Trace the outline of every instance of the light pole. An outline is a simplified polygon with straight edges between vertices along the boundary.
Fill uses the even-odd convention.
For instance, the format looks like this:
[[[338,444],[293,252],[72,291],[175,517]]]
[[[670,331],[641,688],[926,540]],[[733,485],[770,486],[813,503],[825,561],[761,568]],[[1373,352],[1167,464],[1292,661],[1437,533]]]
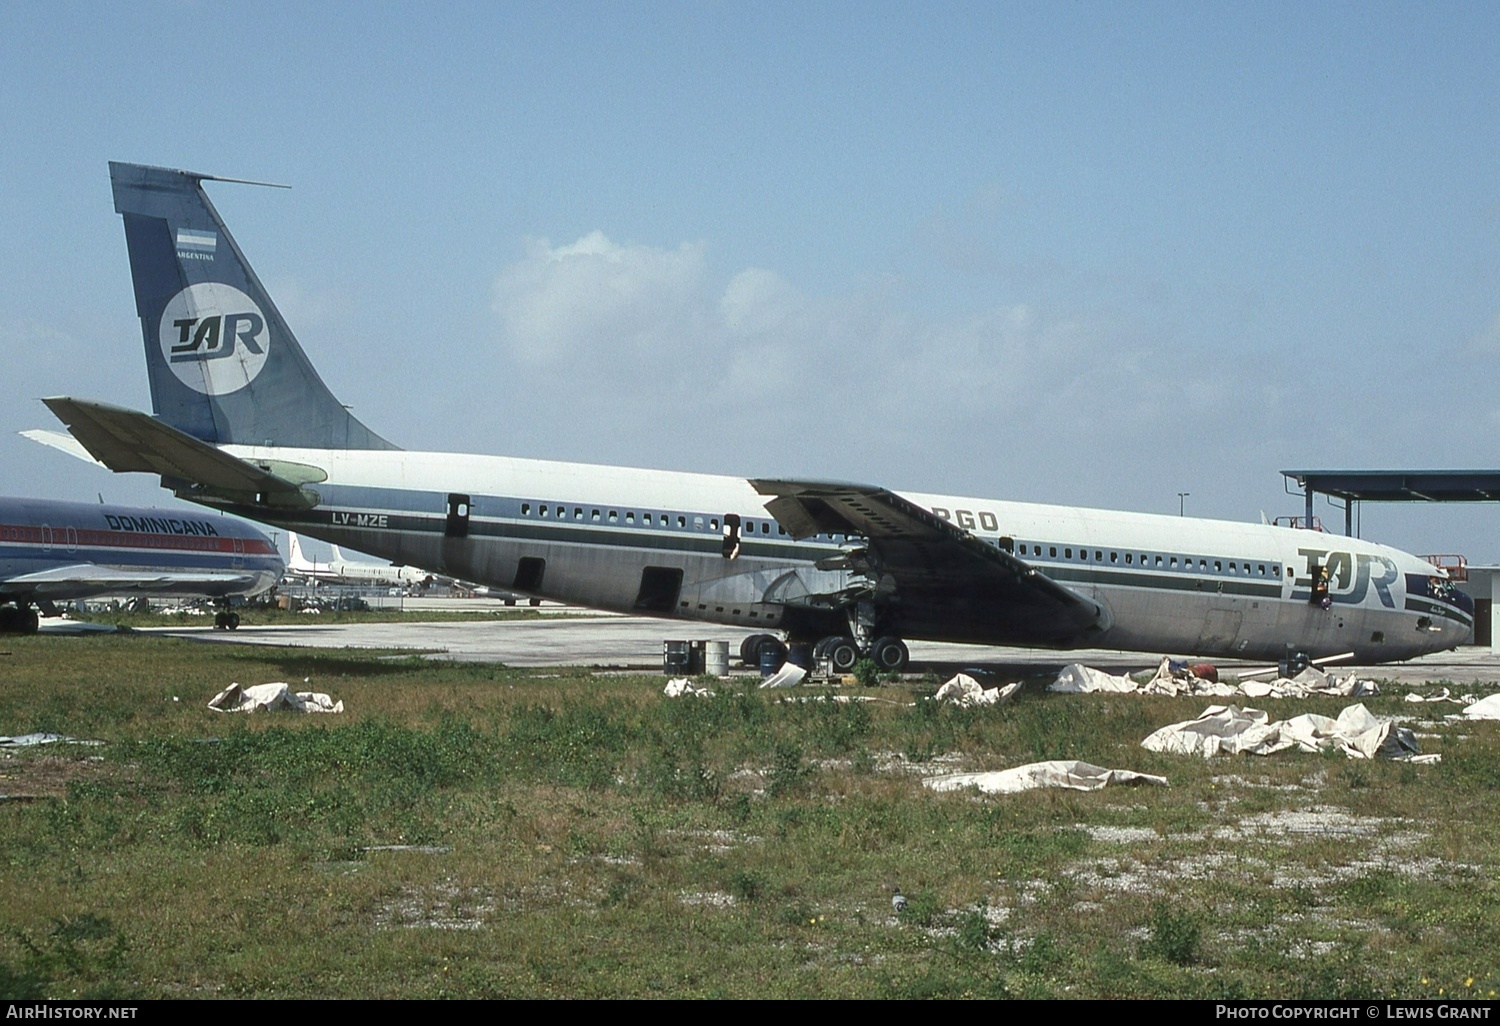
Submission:
[[[1179,500],[1179,517],[1185,516],[1185,498],[1192,494],[1189,492],[1178,492]]]

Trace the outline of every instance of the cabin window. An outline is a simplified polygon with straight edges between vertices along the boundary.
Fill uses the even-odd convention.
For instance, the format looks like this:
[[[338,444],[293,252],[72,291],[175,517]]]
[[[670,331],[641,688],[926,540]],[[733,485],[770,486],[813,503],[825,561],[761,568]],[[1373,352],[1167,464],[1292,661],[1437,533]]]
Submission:
[[[785,528],[778,524],[778,535],[783,536],[787,534]]]
[[[1125,553],[1125,561],[1127,565],[1132,564],[1132,553]]]
[[[521,506],[521,515],[530,515],[531,507],[529,503],[523,503]]]
[[[601,518],[601,512],[598,508],[591,511],[591,520],[594,522],[599,522]]]
[[[1214,572],[1222,572],[1223,567],[1221,561],[1215,559],[1214,564]]]
[[[700,516],[695,516],[693,523],[695,529],[701,530],[704,525],[704,518]]]
[[[768,522],[762,522],[760,525],[760,530],[763,535],[768,535],[770,532],[770,526]]]
[[[1169,563],[1170,567],[1176,568],[1178,564],[1178,560],[1176,556],[1171,556]]]
[[[718,531],[718,518],[710,518],[709,526],[711,530]]]
[[[686,528],[686,517],[680,514],[677,518],[677,526],[680,528]]]
[[[1266,576],[1267,569],[1265,564],[1258,564],[1258,571],[1260,576]]]
[[[1110,563],[1118,563],[1118,553],[1112,551],[1110,554]]]
[[[1200,570],[1207,571],[1207,563],[1206,559],[1199,558],[1199,566]]]
[[[635,523],[635,513],[632,511],[627,511],[625,515],[626,523],[631,524]]]
[[[1066,558],[1072,558],[1072,548],[1065,548],[1064,552]]]
[[[1279,577],[1280,575],[1280,570],[1279,565],[1274,565],[1273,563],[1271,570],[1272,576]]]
[[[1049,549],[1049,557],[1057,557],[1057,550],[1055,546],[1051,546]]]
[[[549,514],[549,507],[545,505],[541,505],[538,509],[538,515],[542,517],[547,517]]]
[[[619,519],[619,515],[617,510],[609,510],[608,515],[608,521],[611,523],[618,523]]]

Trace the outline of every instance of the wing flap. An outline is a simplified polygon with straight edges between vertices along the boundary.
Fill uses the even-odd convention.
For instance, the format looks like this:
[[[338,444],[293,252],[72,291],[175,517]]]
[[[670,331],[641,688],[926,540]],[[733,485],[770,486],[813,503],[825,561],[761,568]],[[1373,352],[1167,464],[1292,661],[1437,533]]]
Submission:
[[[287,508],[310,508],[318,503],[317,494],[301,485],[326,478],[319,468],[276,465],[281,474],[238,458],[143,413],[98,402],[54,396],[43,401],[94,459],[116,472],[146,472],[159,474],[165,484],[191,500],[221,498]],[[287,471],[301,480],[288,479]]]

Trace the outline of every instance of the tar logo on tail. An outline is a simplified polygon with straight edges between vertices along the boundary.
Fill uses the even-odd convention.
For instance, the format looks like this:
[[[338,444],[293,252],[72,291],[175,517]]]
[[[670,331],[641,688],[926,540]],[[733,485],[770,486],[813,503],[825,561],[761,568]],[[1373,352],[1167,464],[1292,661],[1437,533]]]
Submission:
[[[176,377],[193,390],[208,395],[226,395],[246,387],[262,371],[269,348],[269,332],[263,312],[245,293],[227,284],[211,282],[192,285],[182,290],[167,303],[158,326],[161,355]]]

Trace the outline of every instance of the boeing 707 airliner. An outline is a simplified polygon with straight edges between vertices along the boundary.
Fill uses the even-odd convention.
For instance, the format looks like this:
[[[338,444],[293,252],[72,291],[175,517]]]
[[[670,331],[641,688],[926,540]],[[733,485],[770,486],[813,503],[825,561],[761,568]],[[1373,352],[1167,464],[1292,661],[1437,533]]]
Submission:
[[[202,188],[212,175],[112,162],[113,202],[124,223],[155,416],[75,397],[44,400],[94,458],[116,471],[150,471],[179,497],[437,573],[590,608],[757,629],[741,653],[756,662],[797,642],[812,644],[841,670],[866,656],[887,671],[905,667],[910,639],[1033,647],[1102,647],[1148,652],[1295,661],[1346,653],[1363,663],[1398,660],[1463,644],[1472,636],[1473,604],[1441,571],[1415,556],[1364,540],[1273,526],[905,492],[865,484],[691,474],[491,456],[402,450],[357,420],[326,387]]]

